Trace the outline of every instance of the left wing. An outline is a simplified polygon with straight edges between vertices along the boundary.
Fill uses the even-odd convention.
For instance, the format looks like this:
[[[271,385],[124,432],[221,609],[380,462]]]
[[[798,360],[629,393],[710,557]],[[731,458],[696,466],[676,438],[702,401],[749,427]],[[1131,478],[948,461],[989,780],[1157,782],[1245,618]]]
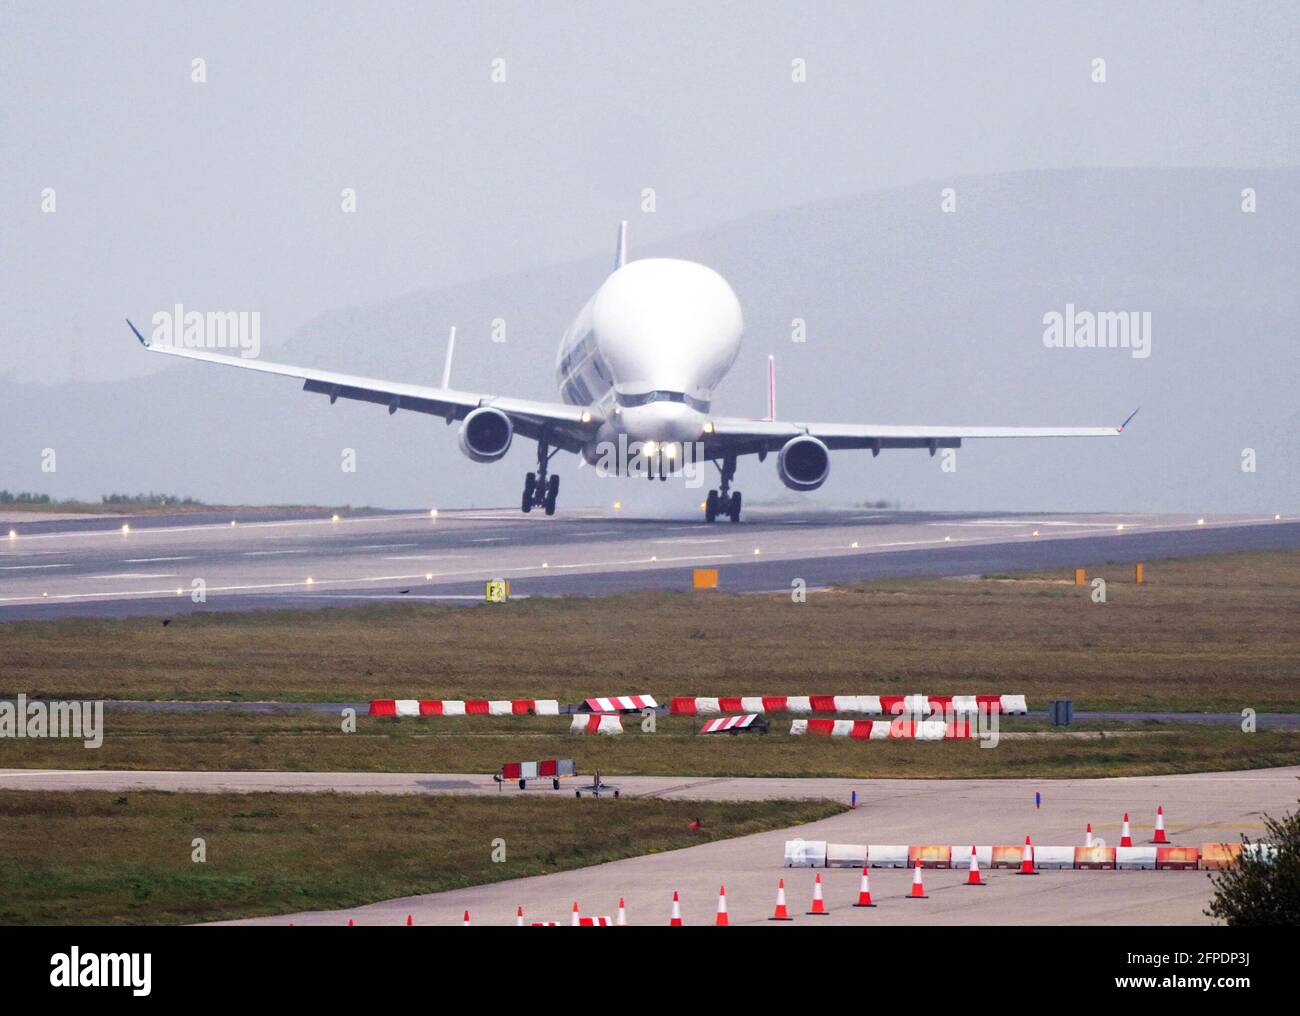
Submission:
[[[1136,414],[1137,409],[1119,426],[1085,427],[925,426],[782,422],[750,420],[738,418],[718,418],[711,421],[705,437],[706,453],[711,456],[763,453],[777,450],[792,438],[807,435],[820,439],[829,449],[870,449],[874,455],[883,449],[928,448],[932,454],[939,448],[960,448],[964,439],[1007,438],[1113,437],[1120,435]]]
[[[329,395],[331,403],[341,398],[385,405],[391,414],[400,409],[420,412],[442,417],[449,423],[463,418],[477,407],[489,406],[508,414],[517,432],[526,437],[538,438],[545,432],[550,446],[577,452],[596,430],[600,422],[589,409],[572,405],[519,399],[460,391],[446,387],[424,386],[332,372],[167,345],[151,345],[128,318],[127,323],[143,346],[149,351],[300,379],[305,391]]]

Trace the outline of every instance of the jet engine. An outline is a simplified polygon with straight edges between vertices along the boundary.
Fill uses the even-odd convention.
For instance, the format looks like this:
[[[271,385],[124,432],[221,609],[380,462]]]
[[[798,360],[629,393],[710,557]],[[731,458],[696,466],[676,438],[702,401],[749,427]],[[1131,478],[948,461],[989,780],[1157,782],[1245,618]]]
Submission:
[[[513,438],[513,426],[509,417],[500,410],[489,407],[479,407],[470,412],[465,418],[460,428],[458,440],[461,451],[473,461],[482,463],[498,461],[508,452]]]
[[[828,477],[830,465],[829,450],[823,442],[809,435],[803,435],[790,439],[780,450],[777,460],[777,468],[780,479],[788,488],[798,491],[812,491],[822,486]]]

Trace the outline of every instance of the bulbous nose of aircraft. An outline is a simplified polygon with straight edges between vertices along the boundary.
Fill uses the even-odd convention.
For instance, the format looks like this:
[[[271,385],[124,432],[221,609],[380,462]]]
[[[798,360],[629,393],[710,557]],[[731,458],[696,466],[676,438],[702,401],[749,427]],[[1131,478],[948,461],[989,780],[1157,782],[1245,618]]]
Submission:
[[[623,428],[638,440],[680,444],[701,439],[706,418],[704,414],[685,404],[673,402],[659,402],[644,406],[621,409]]]

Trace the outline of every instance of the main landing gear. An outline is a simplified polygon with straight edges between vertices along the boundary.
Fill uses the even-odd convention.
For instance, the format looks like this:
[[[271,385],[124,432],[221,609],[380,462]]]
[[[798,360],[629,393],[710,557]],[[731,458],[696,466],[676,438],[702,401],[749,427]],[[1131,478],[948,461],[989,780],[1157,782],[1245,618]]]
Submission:
[[[724,458],[721,465],[715,462],[721,472],[720,490],[709,490],[705,504],[705,522],[712,523],[720,516],[728,516],[733,523],[739,522],[741,514],[742,498],[740,491],[730,492],[730,484],[734,478],[736,467],[736,459],[733,455]]]
[[[561,478],[557,475],[548,475],[549,461],[558,449],[550,449],[547,435],[544,433],[538,440],[538,465],[536,473],[532,472],[527,473],[521,502],[521,510],[527,514],[536,506],[541,506],[548,517],[554,515]]]

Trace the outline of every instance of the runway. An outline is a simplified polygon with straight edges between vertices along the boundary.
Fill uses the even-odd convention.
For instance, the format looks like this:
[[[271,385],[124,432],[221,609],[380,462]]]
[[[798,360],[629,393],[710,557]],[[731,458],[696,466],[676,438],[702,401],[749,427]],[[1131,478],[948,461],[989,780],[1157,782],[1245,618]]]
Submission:
[[[1260,838],[1263,812],[1277,817],[1294,807],[1300,766],[1268,770],[1095,780],[895,780],[614,777],[626,797],[651,796],[682,800],[732,800],[822,798],[844,801],[856,789],[859,807],[821,822],[565,872],[327,912],[299,913],[247,922],[269,924],[402,924],[409,913],[417,924],[458,924],[466,908],[477,924],[511,925],[518,905],[530,919],[567,920],[575,898],[586,914],[614,914],[619,896],[626,898],[630,923],[666,924],[673,890],[679,891],[687,924],[711,924],[719,886],[726,884],[732,924],[768,924],[778,878],[785,877],[795,924],[866,925],[917,924],[1199,924],[1212,890],[1205,871],[1048,871],[1029,879],[1004,870],[985,871],[988,889],[965,889],[962,870],[928,870],[924,876],[930,900],[905,900],[912,874],[907,870],[871,869],[876,910],[852,910],[860,872],[852,869],[822,870],[830,916],[805,919],[814,872],[782,867],[784,841],[794,837],[843,843],[1021,843],[1027,834],[1039,845],[1077,845],[1086,824],[1115,846],[1122,814],[1129,811],[1136,845],[1149,841],[1156,804],[1163,805],[1173,843],[1238,842],[1241,833]],[[282,791],[485,794],[507,802],[524,794],[555,795],[571,807],[608,808],[614,821],[621,799],[575,800],[568,790],[497,788],[489,778],[463,775],[359,773],[141,773],[0,770],[0,787],[27,789]],[[498,833],[510,848],[509,820]],[[1042,793],[1042,809],[1034,808],[1034,793]]]
[[[12,525],[0,544],[0,621],[69,616],[168,615],[193,611],[321,607],[398,600],[453,603],[479,602],[488,578],[509,578],[514,596],[603,594],[638,589],[685,589],[695,567],[718,567],[721,589],[734,592],[788,591],[797,577],[811,588],[891,576],[944,576],[1077,566],[1249,550],[1300,548],[1300,520],[1295,517],[1090,514],[1077,515],[846,510],[812,512],[754,507],[740,524],[683,519],[627,518],[613,508],[562,511],[553,518],[504,510],[381,513],[338,518],[287,513],[201,514],[26,521]],[[192,602],[196,581],[202,583],[205,602]]]

